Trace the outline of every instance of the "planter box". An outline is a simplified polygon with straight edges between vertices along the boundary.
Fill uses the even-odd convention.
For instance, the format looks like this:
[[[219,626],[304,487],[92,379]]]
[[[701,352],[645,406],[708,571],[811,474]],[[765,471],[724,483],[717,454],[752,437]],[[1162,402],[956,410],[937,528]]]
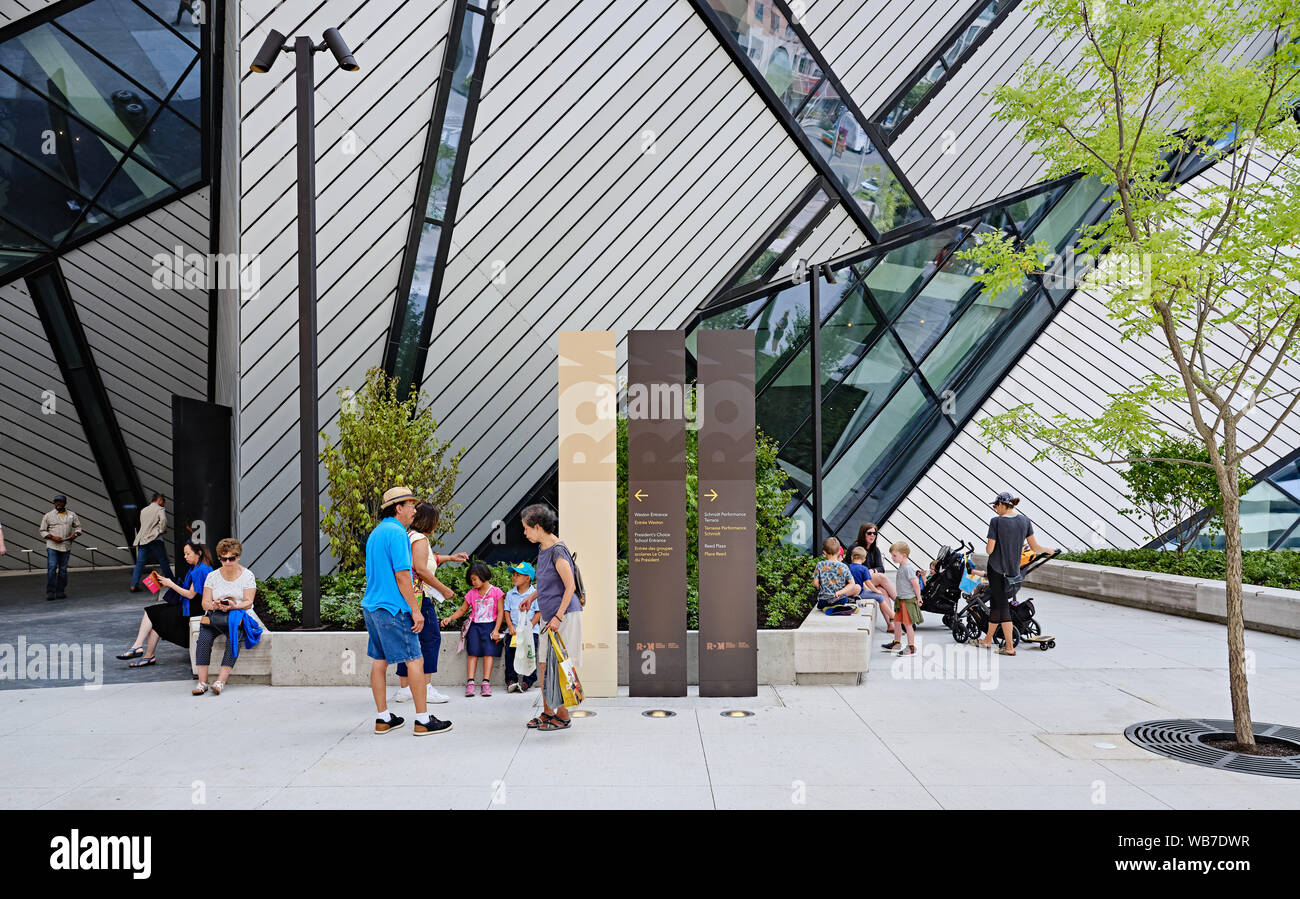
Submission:
[[[1223,581],[1073,562],[1061,560],[1047,563],[1030,575],[1025,585],[1096,600],[1222,623],[1226,620],[1226,585]],[[1243,614],[1245,626],[1252,629],[1300,638],[1300,591],[1247,585],[1243,585]],[[1050,578],[1045,574],[1054,569]]]
[[[758,630],[758,679],[760,684],[828,683],[859,684],[869,665],[872,619],[861,615],[832,617],[815,610],[797,630]],[[367,686],[371,661],[367,656],[368,638],[364,631],[279,631],[269,646],[269,682],[278,686]],[[431,680],[438,687],[462,687],[466,678],[466,655],[457,653],[458,634],[444,631],[437,670]],[[687,632],[688,683],[698,684],[698,631]],[[628,632],[618,632],[618,683],[628,684]],[[504,685],[503,658],[494,661],[491,683]],[[387,680],[390,685],[398,684],[394,666],[389,667]],[[242,651],[237,671],[241,670],[246,660]]]
[[[263,684],[272,683],[273,632],[265,629],[257,645],[251,648],[241,648],[230,677],[229,683],[248,683]],[[225,651],[227,640],[226,636],[218,636],[213,644],[209,674],[210,681],[215,680]],[[192,674],[197,672],[195,654],[201,616],[190,617],[190,634],[189,649]]]

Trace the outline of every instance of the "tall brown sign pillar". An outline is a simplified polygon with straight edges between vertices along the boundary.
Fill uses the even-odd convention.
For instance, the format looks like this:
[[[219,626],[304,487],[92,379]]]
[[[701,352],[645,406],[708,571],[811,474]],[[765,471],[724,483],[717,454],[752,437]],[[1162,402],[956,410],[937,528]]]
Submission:
[[[685,696],[687,692],[686,613],[686,481],[685,427],[686,423],[685,350],[683,331],[630,331],[628,338],[628,499],[629,621],[629,695],[634,696]]]
[[[699,330],[697,344],[700,425],[698,459],[699,665],[700,696],[757,696],[756,499],[755,476],[755,333],[741,330]]]

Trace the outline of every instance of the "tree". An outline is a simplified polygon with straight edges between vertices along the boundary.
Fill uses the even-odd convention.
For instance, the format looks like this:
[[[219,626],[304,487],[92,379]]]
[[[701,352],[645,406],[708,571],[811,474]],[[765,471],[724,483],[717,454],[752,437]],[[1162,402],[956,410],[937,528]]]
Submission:
[[[426,394],[421,391],[399,401],[397,397],[398,382],[376,367],[369,370],[359,391],[340,390],[339,439],[332,446],[323,431],[320,461],[326,466],[331,506],[323,511],[321,529],[329,538],[330,550],[344,570],[364,567],[366,538],[377,522],[383,494],[390,486],[408,486],[416,496],[431,502],[442,510],[433,543],[453,529],[458,506],[451,505],[464,448],[449,457],[450,442],[437,441],[437,429]]]
[[[1212,534],[1222,533],[1222,498],[1213,468],[1184,462],[1209,463],[1209,455],[1200,439],[1170,436],[1151,448],[1150,452],[1158,457],[1179,459],[1177,463],[1142,459],[1143,449],[1131,449],[1129,456],[1134,459],[1122,473],[1135,506],[1123,512],[1147,515],[1155,525],[1156,531],[1149,535],[1153,539],[1166,530],[1178,526],[1173,538],[1179,556],[1208,527]],[[1244,493],[1251,485],[1251,479],[1239,470],[1238,493]]]
[[[1291,0],[1230,4],[1193,0],[1034,0],[1040,21],[1065,47],[1079,42],[1080,61],[1072,73],[1053,61],[1025,64],[1015,83],[995,89],[999,119],[1017,122],[1048,164],[1048,177],[1079,171],[1113,186],[1114,213],[1085,232],[1078,251],[1108,253],[1082,284],[1102,300],[1128,340],[1155,334],[1167,350],[1167,367],[1110,396],[1099,416],[1041,416],[1029,402],[980,423],[990,446],[1024,438],[1036,444],[1036,460],[1050,456],[1077,470],[1081,460],[1114,466],[1154,460],[1212,470],[1221,499],[1225,547],[1229,676],[1236,742],[1250,748],[1254,743],[1245,670],[1238,471],[1249,458],[1261,452],[1300,401],[1300,391],[1289,385],[1300,322],[1300,300],[1291,288],[1300,281],[1300,170],[1296,163],[1300,134],[1292,109],[1300,92],[1300,8]],[[994,290],[1044,268],[1046,246],[1017,246],[1004,237],[983,240],[968,256],[986,267],[979,279]],[[1161,180],[1169,155],[1193,151],[1218,162],[1212,185],[1192,194]],[[1200,441],[1207,460],[1160,457],[1154,450],[1170,432]],[[1261,32],[1271,39],[1270,53],[1259,61],[1229,58],[1235,41]]]

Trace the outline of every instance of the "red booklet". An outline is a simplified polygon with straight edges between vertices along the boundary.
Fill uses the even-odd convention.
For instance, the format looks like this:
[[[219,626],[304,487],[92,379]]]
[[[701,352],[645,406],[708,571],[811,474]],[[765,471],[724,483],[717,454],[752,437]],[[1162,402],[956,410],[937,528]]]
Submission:
[[[161,586],[157,580],[155,574],[151,572],[143,578],[142,582],[152,594],[156,594],[161,590]]]

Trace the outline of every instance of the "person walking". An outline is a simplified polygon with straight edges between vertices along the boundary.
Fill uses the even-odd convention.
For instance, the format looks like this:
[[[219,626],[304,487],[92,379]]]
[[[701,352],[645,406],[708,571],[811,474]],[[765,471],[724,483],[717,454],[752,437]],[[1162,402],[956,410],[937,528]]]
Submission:
[[[388,489],[382,499],[379,522],[369,535],[366,545],[366,589],[361,605],[369,638],[368,655],[372,660],[370,684],[377,711],[374,734],[381,735],[401,727],[405,720],[392,714],[387,707],[386,684],[387,665],[405,661],[410,682],[418,687],[411,692],[416,711],[413,731],[416,736],[444,733],[452,728],[451,721],[440,721],[427,712],[427,691],[417,688],[425,683],[423,653],[418,638],[426,622],[413,586],[411,541],[407,529],[414,521],[418,501],[409,488],[399,486]]]
[[[167,531],[164,494],[155,491],[150,502],[140,511],[140,524],[133,543],[136,553],[136,561],[129,589],[132,592],[139,592],[143,589],[141,581],[146,563],[150,557],[157,563],[161,572],[168,581],[174,576],[167,557],[165,542],[161,537]]]
[[[525,508],[520,514],[526,539],[540,546],[536,564],[536,609],[531,620],[542,627],[537,654],[537,671],[543,699],[543,713],[527,722],[528,727],[548,731],[570,728],[571,722],[568,710],[562,706],[553,709],[545,703],[545,669],[552,650],[547,629],[557,633],[574,665],[580,669],[582,648],[581,604],[577,596],[572,555],[558,537],[558,516],[544,504],[535,504]],[[527,598],[521,606],[524,613],[533,607],[533,600]]]
[[[43,516],[40,525],[40,535],[46,540],[47,564],[46,600],[66,599],[66,592],[71,545],[83,532],[79,519],[75,513],[67,510],[66,496],[59,494],[53,497],[54,509]]]
[[[992,648],[994,632],[1000,625],[1005,643],[999,654],[1015,656],[1009,600],[1012,593],[1008,578],[1020,578],[1022,546],[1027,542],[1034,553],[1047,554],[1056,551],[1039,544],[1034,534],[1032,523],[1028,517],[1016,511],[1020,499],[1009,492],[1003,491],[990,504],[997,514],[990,521],[986,550],[988,557],[987,573],[990,610],[988,630],[985,638],[976,641],[977,647]]]
[[[431,503],[419,502],[408,533],[411,549],[415,591],[421,595],[421,612],[427,623],[418,636],[423,656],[424,686],[428,703],[446,703],[450,698],[433,687],[430,674],[436,673],[441,645],[441,630],[429,624],[439,619],[434,599],[439,594],[445,599],[453,599],[454,591],[435,576],[438,563],[449,561],[463,562],[468,560],[468,553],[459,553],[449,556],[440,556],[432,551],[431,538],[440,518],[440,509]],[[392,699],[397,702],[411,701],[413,695],[408,668],[404,662],[398,662],[399,689]]]

